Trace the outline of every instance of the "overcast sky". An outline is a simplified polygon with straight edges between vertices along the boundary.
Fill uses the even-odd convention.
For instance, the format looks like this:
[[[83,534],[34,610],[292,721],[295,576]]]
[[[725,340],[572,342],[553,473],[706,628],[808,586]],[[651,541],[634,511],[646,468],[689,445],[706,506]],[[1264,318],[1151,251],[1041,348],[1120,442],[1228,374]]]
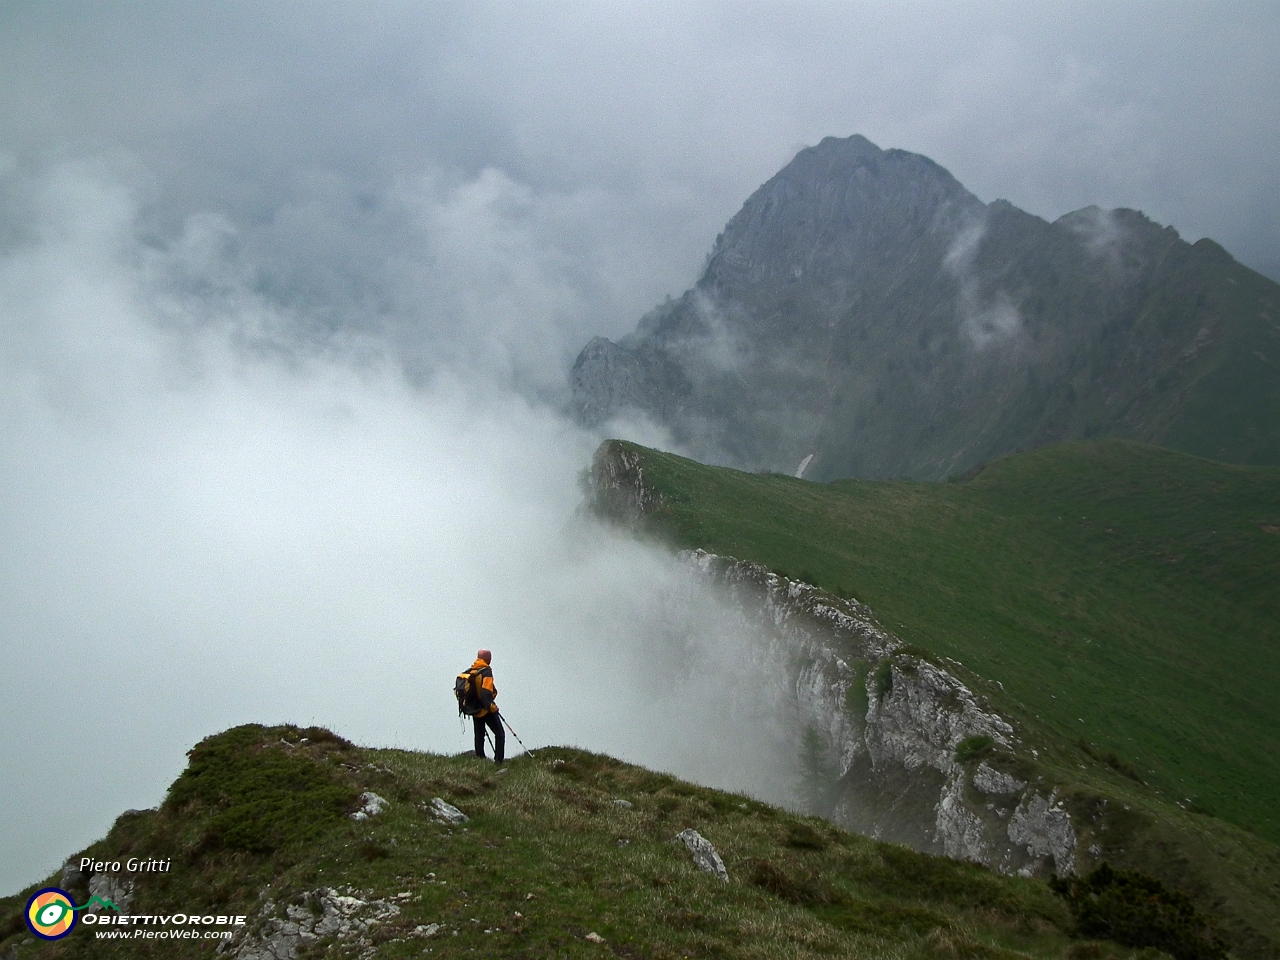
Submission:
[[[850,133],[931,156],[986,202],[1001,197],[1047,219],[1090,204],[1135,207],[1193,240],[1210,235],[1246,264],[1280,279],[1280,8],[1275,3],[985,4],[782,4],[76,3],[0,3],[0,592],[0,770],[0,894],[20,888],[105,831],[122,808],[157,804],[194,740],[236,721],[314,720],[364,742],[455,750],[465,745],[440,698],[479,643],[496,646],[498,676],[539,742],[570,741],[678,770],[710,770],[725,783],[748,747],[726,741],[700,754],[653,704],[672,659],[642,667],[639,648],[676,650],[695,633],[707,664],[734,660],[713,598],[680,594],[679,573],[663,558],[575,525],[576,477],[595,443],[556,416],[568,364],[592,334],[623,335],[651,305],[694,281],[715,236],[748,195],[805,145]],[[531,696],[586,653],[615,662],[612,701],[635,711],[592,720]]]

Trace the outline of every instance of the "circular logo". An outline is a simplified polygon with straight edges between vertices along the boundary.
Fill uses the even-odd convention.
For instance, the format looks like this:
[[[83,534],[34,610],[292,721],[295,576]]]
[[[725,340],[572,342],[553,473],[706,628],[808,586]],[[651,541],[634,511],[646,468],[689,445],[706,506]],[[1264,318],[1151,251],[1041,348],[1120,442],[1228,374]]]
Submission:
[[[67,935],[76,926],[77,918],[73,901],[68,893],[58,888],[51,887],[38,890],[28,901],[26,915],[28,925],[35,935],[45,940],[57,940]]]

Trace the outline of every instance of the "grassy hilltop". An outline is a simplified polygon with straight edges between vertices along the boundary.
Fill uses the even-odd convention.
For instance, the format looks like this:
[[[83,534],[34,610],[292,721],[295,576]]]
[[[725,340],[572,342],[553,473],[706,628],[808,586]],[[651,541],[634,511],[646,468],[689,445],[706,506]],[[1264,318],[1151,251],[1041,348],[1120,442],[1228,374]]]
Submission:
[[[351,927],[294,945],[296,957],[704,957],[1083,958],[1156,957],[1162,954],[1070,938],[1071,915],[1044,882],[1008,877],[843,832],[829,824],[576,749],[549,749],[513,760],[503,772],[475,758],[358,748],[325,730],[249,725],[204,740],[158,810],[124,814],[106,837],[80,854],[103,860],[143,857],[173,858],[172,872],[142,878],[128,911],[138,914],[197,909],[249,916],[249,927],[223,955],[252,951],[287,922],[314,928],[339,905]],[[33,942],[22,925],[27,892],[0,901],[0,957],[212,957],[213,941],[99,940],[86,923],[56,943]],[[726,883],[698,869],[675,836],[693,827],[716,845],[731,879]],[[382,812],[362,821],[350,819],[368,790],[390,802]],[[439,796],[471,817],[463,825],[443,823],[430,808]]]

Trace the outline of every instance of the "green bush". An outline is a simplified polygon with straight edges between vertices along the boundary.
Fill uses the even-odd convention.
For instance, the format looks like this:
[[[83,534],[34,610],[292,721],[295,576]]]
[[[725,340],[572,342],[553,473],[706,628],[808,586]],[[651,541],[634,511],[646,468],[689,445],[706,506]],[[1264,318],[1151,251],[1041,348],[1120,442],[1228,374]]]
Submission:
[[[886,660],[879,665],[876,669],[873,678],[874,688],[878,696],[883,697],[892,691],[892,666],[890,662]]]
[[[1198,912],[1186,894],[1168,889],[1157,879],[1138,872],[1115,869],[1104,862],[1085,878],[1051,878],[1051,890],[1065,899],[1081,936],[1111,939],[1126,946],[1159,948],[1180,960],[1223,960],[1227,955],[1226,945],[1216,934],[1208,918]]]
[[[960,763],[964,763],[983,758],[991,753],[994,747],[994,740],[988,735],[976,735],[960,741],[955,750],[955,760]]]

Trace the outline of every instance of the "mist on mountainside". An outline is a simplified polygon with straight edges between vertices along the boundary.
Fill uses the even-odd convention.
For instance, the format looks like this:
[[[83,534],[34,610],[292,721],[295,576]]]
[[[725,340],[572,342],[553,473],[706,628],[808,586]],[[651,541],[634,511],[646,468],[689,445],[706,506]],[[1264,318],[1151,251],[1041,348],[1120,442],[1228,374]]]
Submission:
[[[714,592],[697,586],[671,556],[614,534],[581,516],[578,476],[598,440],[518,391],[546,361],[519,352],[498,298],[540,302],[562,295],[509,246],[507,263],[490,263],[489,304],[459,323],[441,272],[427,289],[390,285],[382,295],[423,301],[423,325],[439,323],[449,336],[424,335],[407,357],[386,332],[320,314],[270,288],[252,243],[227,222],[198,214],[168,243],[147,236],[136,193],[107,171],[69,164],[5,184],[7,202],[23,204],[22,232],[0,256],[4,417],[0,429],[0,592],[8,663],[3,684],[4,887],[15,888],[53,870],[62,856],[100,834],[122,809],[156,805],[195,741],[235,723],[290,721],[328,726],[359,742],[452,752],[470,749],[471,729],[457,720],[451,684],[480,646],[491,648],[503,708],[527,745],[574,744],[779,801],[792,799],[792,732],[750,662],[751,637],[730,628]],[[441,296],[445,317],[432,315],[429,292]]]

